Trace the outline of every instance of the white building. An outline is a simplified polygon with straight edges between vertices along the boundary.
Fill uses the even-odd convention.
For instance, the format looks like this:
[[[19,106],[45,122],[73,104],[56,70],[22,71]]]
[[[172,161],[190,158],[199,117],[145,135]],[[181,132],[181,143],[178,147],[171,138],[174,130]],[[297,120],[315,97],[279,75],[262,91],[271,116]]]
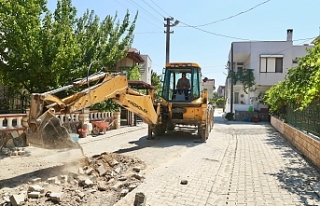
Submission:
[[[215,90],[215,79],[208,79],[207,81],[203,82],[202,81],[202,85],[203,89],[207,89],[208,96],[209,100],[212,99],[213,95],[213,91]]]
[[[140,71],[141,75],[141,80],[149,84],[151,84],[151,70],[152,62],[149,56],[147,55],[141,55],[141,56],[144,61],[145,62],[141,63],[141,67]]]
[[[251,105],[256,111],[268,106],[262,104],[260,97],[272,86],[285,79],[285,77],[289,69],[298,65],[297,58],[305,56],[307,53],[306,49],[314,47],[311,45],[293,45],[292,36],[294,30],[288,29],[287,32],[287,37],[286,41],[260,41],[238,42],[233,42],[230,49],[228,65],[229,75],[233,69],[235,73],[243,71],[243,69],[252,69],[255,80],[255,85],[251,90],[246,93],[243,88],[243,84],[239,80],[232,88],[230,75],[229,76],[226,81],[226,112],[230,112],[232,108],[233,112],[236,110],[241,111],[247,111]],[[233,61],[233,66],[229,63]]]

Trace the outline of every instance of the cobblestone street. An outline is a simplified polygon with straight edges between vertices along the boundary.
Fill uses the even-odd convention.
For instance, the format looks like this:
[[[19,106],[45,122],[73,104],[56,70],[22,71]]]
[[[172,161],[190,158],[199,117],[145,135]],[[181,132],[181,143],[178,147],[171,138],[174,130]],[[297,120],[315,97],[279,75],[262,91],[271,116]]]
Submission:
[[[146,181],[134,191],[120,201],[116,206],[132,204],[136,192],[143,192],[147,198],[147,205],[157,206],[166,205],[281,205],[320,205],[319,190],[317,195],[315,185],[319,184],[320,176],[319,171],[305,160],[298,152],[294,150],[286,140],[268,124],[261,123],[257,124],[234,122],[226,122],[221,119],[219,111],[216,115],[216,123],[206,144],[200,144],[191,148],[182,156],[178,159],[171,161],[146,175]],[[187,185],[180,184],[181,179],[189,180]]]

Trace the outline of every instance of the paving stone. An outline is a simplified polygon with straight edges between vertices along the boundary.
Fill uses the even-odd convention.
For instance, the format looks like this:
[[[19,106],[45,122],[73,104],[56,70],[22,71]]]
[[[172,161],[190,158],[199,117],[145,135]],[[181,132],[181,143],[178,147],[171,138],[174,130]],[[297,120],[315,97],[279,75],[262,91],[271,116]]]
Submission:
[[[106,183],[108,182],[102,181],[98,181],[97,183],[98,185],[98,189],[102,191],[106,191],[109,187],[110,186]]]
[[[137,187],[137,185],[135,184],[130,184],[128,187],[129,190],[131,191]]]
[[[99,172],[99,176],[104,176],[106,173],[106,171],[103,165],[99,166],[97,169],[98,174]]]
[[[44,192],[44,188],[39,185],[30,185],[28,189],[28,191],[33,192]]]
[[[29,192],[28,195],[29,198],[40,198],[41,194],[40,192]]]
[[[68,182],[68,175],[60,175],[59,178],[60,181],[64,183],[67,182]]]
[[[85,174],[90,175],[93,173],[94,169],[90,167],[89,168],[85,170]]]
[[[128,189],[125,189],[121,190],[120,194],[122,197],[127,195],[129,192],[129,190]]]
[[[49,184],[56,184],[57,180],[58,180],[57,177],[50,177],[52,178],[48,178],[47,181]]]
[[[64,192],[53,192],[50,194],[50,198],[52,201],[61,202],[65,196],[66,196]]]
[[[14,195],[10,196],[10,203],[14,206],[20,206],[25,204],[26,198],[27,200],[26,194],[16,194],[18,195]]]
[[[25,151],[17,151],[19,156],[21,156],[25,155]]]
[[[90,187],[94,185],[92,184],[94,184],[92,180],[88,179],[87,178],[84,182],[84,184],[86,187]]]
[[[78,174],[82,175],[85,174],[83,168],[78,168]]]

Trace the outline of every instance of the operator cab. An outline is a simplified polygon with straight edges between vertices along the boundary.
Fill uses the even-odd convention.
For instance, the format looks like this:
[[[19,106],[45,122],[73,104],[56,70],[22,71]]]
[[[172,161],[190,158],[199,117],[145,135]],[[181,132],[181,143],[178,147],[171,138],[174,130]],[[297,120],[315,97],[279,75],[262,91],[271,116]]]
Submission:
[[[176,102],[190,102],[196,99],[200,98],[200,89],[202,76],[201,75],[201,69],[199,65],[195,63],[168,63],[163,70],[162,83],[163,83],[161,96],[167,101]]]

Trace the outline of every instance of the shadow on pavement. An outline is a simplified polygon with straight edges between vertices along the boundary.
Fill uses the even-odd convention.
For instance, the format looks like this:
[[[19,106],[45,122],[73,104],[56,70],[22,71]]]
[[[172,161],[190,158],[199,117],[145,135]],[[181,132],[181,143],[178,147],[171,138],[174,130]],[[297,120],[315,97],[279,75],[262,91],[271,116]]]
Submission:
[[[31,179],[35,177],[39,177],[43,180],[47,180],[49,178],[63,174],[67,174],[69,173],[71,168],[78,168],[77,165],[79,165],[79,162],[74,162],[63,165],[57,166],[56,166],[35,171],[19,175],[11,178],[0,180],[0,189],[2,189],[6,187],[9,188],[13,188],[19,186],[23,184],[27,184]],[[14,170],[14,168],[11,169]]]
[[[270,145],[275,149],[281,150],[281,154],[284,159],[288,160],[284,167],[276,173],[269,175],[275,176],[281,184],[282,188],[287,190],[291,193],[299,196],[301,202],[302,202],[306,205],[314,205],[312,201],[320,202],[320,198],[318,194],[312,189],[311,185],[315,183],[319,183],[320,179],[320,170],[299,151],[287,140],[278,132],[271,126],[267,130],[267,134],[266,143]]]
[[[123,153],[139,150],[148,147],[155,147],[162,148],[175,146],[179,145],[180,146],[193,147],[203,143],[199,143],[198,140],[200,140],[199,136],[197,134],[183,131],[175,131],[173,132],[169,132],[163,135],[151,140],[147,139],[147,135],[140,138],[136,141],[132,141],[128,143],[134,145],[131,147],[114,151],[116,153],[122,154]]]

